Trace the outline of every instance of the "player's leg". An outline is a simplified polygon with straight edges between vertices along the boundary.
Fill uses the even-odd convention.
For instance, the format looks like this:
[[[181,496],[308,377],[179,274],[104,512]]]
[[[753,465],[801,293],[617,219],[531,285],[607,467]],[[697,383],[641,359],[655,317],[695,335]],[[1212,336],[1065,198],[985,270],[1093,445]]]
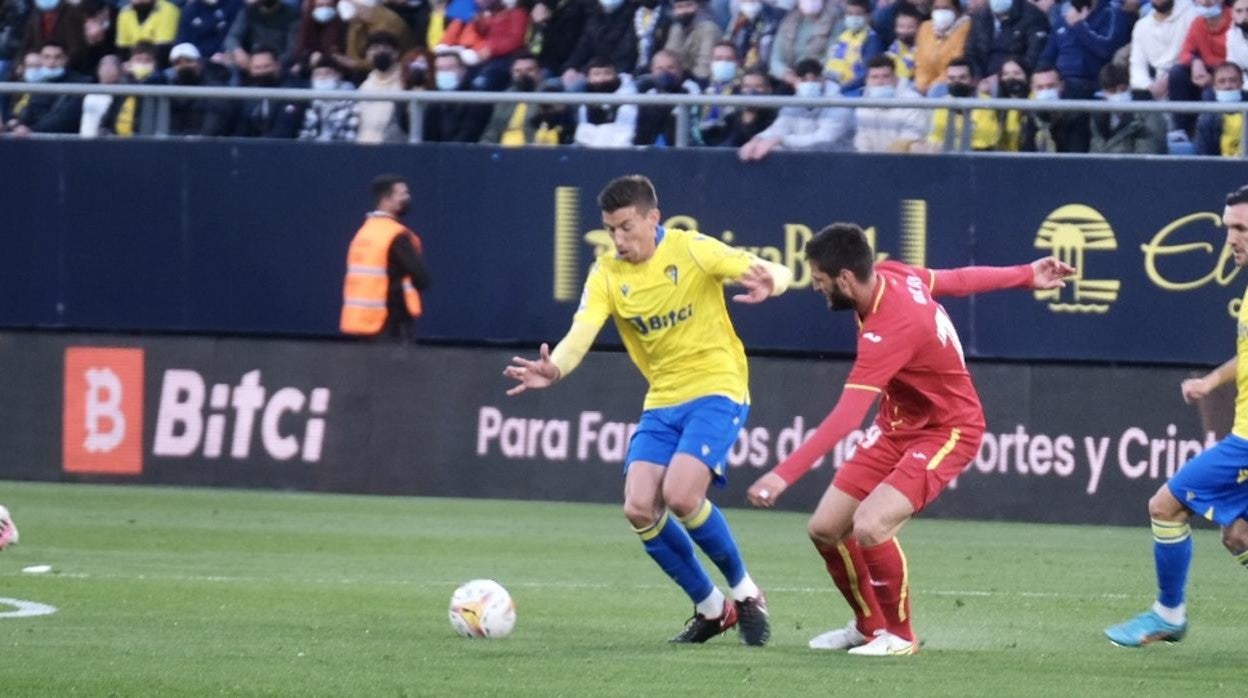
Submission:
[[[731,590],[735,615],[739,616],[743,642],[752,645],[764,645],[771,634],[765,598],[747,571],[738,546],[723,514],[706,496],[712,481],[723,482],[729,453],[748,414],[748,407],[720,397],[698,399],[687,405],[683,417],[681,438],[664,482],[663,495],[667,507],[676,514],[692,538],[723,573]]]
[[[697,558],[688,535],[684,529],[665,509],[662,498],[662,486],[667,470],[665,465],[676,444],[675,432],[667,428],[660,415],[647,410],[634,434],[626,460],[628,464],[625,482],[625,514],[648,554],[672,580],[676,582],[695,604],[706,601],[718,592]]]
[[[1238,563],[1248,569],[1248,521],[1240,517],[1229,525],[1222,528],[1222,542]]]

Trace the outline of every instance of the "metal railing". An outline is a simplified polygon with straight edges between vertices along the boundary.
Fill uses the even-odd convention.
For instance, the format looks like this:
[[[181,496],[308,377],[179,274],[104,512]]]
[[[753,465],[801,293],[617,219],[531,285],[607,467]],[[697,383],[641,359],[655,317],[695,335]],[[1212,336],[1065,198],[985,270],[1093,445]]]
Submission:
[[[935,110],[945,109],[965,115],[974,110],[1033,112],[1235,114],[1244,115],[1241,137],[1241,154],[1248,148],[1248,102],[1237,103],[1076,100],[1041,101],[1024,99],[819,97],[664,94],[607,94],[558,92],[378,91],[317,90],[302,88],[277,88],[153,85],[104,85],[84,83],[32,83],[0,82],[0,94],[105,95],[156,99],[155,136],[168,137],[171,99],[268,100],[299,102],[326,101],[391,102],[407,105],[409,143],[421,142],[424,107],[433,104],[527,104],[662,107],[666,106],[764,108],[806,107],[819,108],[889,108]],[[687,147],[690,128],[690,110],[676,109],[676,147]],[[957,150],[969,151],[971,128],[963,128]],[[949,150],[955,121],[949,118],[945,143]]]

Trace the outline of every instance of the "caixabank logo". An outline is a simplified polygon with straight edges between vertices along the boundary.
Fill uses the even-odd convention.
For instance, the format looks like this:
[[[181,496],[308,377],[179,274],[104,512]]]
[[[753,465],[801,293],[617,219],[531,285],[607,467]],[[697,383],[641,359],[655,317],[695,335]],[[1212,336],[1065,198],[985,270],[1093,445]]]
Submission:
[[[217,382],[204,376],[213,372],[181,367],[153,370],[143,348],[70,347],[64,354],[63,471],[71,473],[130,476],[143,474],[145,459],[191,459],[278,462],[297,460],[313,464],[321,461],[330,412],[331,390],[327,387],[266,387],[261,369],[247,370],[239,377]],[[145,410],[144,389],[147,371],[159,376],[159,397],[153,414]],[[155,418],[150,446],[144,449],[144,424],[147,417]]]

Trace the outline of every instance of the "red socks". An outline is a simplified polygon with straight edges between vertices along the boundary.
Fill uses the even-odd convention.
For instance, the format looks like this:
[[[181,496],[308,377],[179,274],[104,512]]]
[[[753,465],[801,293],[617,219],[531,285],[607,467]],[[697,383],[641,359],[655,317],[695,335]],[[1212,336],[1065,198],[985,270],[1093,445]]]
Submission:
[[[836,585],[855,614],[857,628],[866,638],[871,638],[877,630],[884,629],[886,625],[886,618],[882,610],[861,548],[852,536],[848,536],[835,546],[829,547],[817,544],[816,548],[824,559],[826,568]]]
[[[874,590],[890,632],[905,639],[913,641],[915,637],[910,622],[910,607],[907,562],[898,542],[895,538],[875,546],[861,548],[861,553],[874,585]]]

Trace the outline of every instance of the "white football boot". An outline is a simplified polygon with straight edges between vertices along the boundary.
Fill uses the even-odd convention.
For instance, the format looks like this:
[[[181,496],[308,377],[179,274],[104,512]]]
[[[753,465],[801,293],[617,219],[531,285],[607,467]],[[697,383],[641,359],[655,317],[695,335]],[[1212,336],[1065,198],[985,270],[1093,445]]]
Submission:
[[[849,655],[877,657],[909,655],[916,654],[920,648],[917,641],[907,640],[885,630],[877,631],[874,638],[866,644],[850,649]]]
[[[868,638],[858,630],[855,620],[851,620],[847,626],[820,634],[809,641],[808,647],[817,650],[846,650],[867,644]]]

